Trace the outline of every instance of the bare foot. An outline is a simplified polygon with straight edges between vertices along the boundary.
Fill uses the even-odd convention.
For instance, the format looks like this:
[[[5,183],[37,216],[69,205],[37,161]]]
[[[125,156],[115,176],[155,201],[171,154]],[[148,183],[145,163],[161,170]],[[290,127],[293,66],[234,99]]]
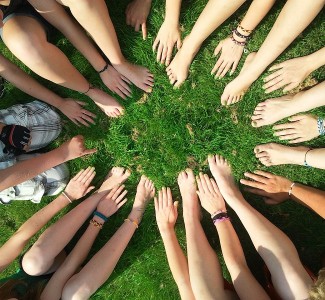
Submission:
[[[198,198],[196,191],[197,191],[195,177],[193,171],[190,169],[186,169],[186,170],[179,173],[178,179],[178,183],[181,195],[182,196],[183,210],[184,219],[186,220],[188,218],[192,219],[194,218],[200,220],[200,208]]]
[[[124,110],[123,106],[118,103],[115,99],[101,90],[97,88],[92,88],[87,92],[85,94],[90,97],[101,110],[108,116],[114,118],[116,118],[124,114]]]
[[[130,171],[122,167],[113,167],[109,172],[107,176],[98,191],[99,192],[104,191],[108,191],[119,185],[120,185],[125,182],[130,175],[131,174]]]
[[[178,87],[185,81],[188,76],[189,70],[189,68],[193,60],[199,49],[200,48],[194,49],[193,49],[192,45],[189,45],[189,39],[185,38],[182,46],[170,64],[166,69],[166,71],[170,81],[170,83],[176,87]]]
[[[131,90],[129,86],[130,82],[127,78],[122,75],[110,65],[109,64],[107,68],[104,72],[100,73],[100,76],[104,84],[113,92],[119,95],[121,98],[126,99],[126,97],[130,97],[131,95]]]
[[[154,80],[153,76],[147,68],[138,65],[132,64],[127,61],[125,61],[121,64],[117,65],[113,65],[116,70],[125,77],[142,90],[148,93],[150,93],[154,84]]]
[[[230,165],[226,159],[220,155],[209,155],[208,157],[208,161],[211,173],[215,179],[219,189],[221,193],[226,200],[232,195],[233,195],[235,191],[240,193],[238,188],[233,177]]]
[[[224,105],[230,105],[239,102],[242,98],[244,94],[250,86],[257,78],[251,74],[250,74],[248,70],[248,66],[251,64],[256,54],[255,52],[248,54],[243,67],[240,73],[234,80],[227,84],[221,97],[221,104]]]
[[[256,146],[254,150],[256,158],[258,158],[263,165],[268,166],[286,164],[291,164],[304,165],[306,151],[310,149],[306,147],[290,147],[274,143],[265,144]]]
[[[139,222],[141,221],[143,214],[148,203],[150,199],[154,198],[155,190],[154,183],[144,175],[142,175],[139,183],[137,187],[137,192],[135,198],[135,199],[132,210],[130,214],[130,218],[131,220],[135,220],[135,219]]]
[[[258,104],[255,109],[252,118],[251,116],[252,122],[252,127],[259,127],[272,124],[276,122],[294,114],[295,104],[294,99],[296,95],[285,95],[278,98],[269,99],[265,101]]]

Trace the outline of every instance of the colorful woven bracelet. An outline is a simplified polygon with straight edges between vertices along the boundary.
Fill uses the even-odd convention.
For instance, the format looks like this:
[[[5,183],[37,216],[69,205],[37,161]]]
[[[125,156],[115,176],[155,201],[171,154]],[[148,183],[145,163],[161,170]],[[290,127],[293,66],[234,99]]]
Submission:
[[[109,217],[107,217],[98,211],[95,211],[94,214],[94,216],[98,216],[100,218],[105,222],[107,222],[108,218]]]
[[[93,225],[93,226],[97,228],[102,229],[103,225],[104,224],[100,223],[97,221],[93,219],[88,222]]]

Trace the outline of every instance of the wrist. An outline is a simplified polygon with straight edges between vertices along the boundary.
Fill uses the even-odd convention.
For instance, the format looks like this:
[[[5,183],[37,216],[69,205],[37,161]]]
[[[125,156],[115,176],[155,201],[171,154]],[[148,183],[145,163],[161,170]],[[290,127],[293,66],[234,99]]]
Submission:
[[[304,57],[303,57],[305,61],[303,65],[307,68],[309,74],[315,70],[321,67],[324,63],[321,58],[323,57],[318,57],[318,53],[316,51],[315,53],[308,55]]]
[[[179,22],[178,18],[172,17],[166,15],[165,17],[164,24],[165,24],[169,27],[175,28],[179,28]]]
[[[170,237],[170,236],[175,234],[174,225],[170,224],[158,224],[158,228],[160,233],[163,239],[165,237]]]
[[[94,215],[92,219],[99,223],[103,225],[105,223],[103,219],[98,216]]]

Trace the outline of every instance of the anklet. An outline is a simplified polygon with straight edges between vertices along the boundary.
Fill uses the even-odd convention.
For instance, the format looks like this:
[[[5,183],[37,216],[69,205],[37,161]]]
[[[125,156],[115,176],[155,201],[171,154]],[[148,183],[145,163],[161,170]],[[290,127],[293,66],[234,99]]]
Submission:
[[[93,226],[97,228],[102,229],[103,225],[103,224],[96,221],[97,220],[91,219],[89,223],[93,225]]]
[[[293,182],[290,187],[289,191],[288,192],[290,198],[291,198],[292,190],[294,186],[294,185],[297,183]]]
[[[100,74],[107,70],[109,66],[109,63],[106,63],[106,64],[103,69],[102,69],[99,71],[97,72]]]
[[[128,218],[123,221],[126,222],[127,221],[135,225],[136,229],[138,229],[139,225],[137,221],[129,219],[130,218]]]
[[[309,148],[306,152],[304,158],[304,166],[311,168],[312,166],[309,165],[306,160],[307,153],[313,149]]]
[[[98,216],[100,218],[105,222],[107,222],[108,218],[109,217],[107,217],[98,211],[95,211],[94,214],[94,216]]]
[[[317,121],[318,131],[320,135],[325,135],[324,119],[323,119],[320,117],[318,117]]]
[[[72,203],[72,201],[70,197],[63,191],[61,194],[67,198],[70,203]]]

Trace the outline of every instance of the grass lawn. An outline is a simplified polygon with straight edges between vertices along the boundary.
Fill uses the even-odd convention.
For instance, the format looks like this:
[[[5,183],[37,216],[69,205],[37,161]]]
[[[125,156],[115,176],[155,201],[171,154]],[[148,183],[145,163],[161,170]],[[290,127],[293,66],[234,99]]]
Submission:
[[[189,78],[180,89],[174,90],[170,85],[163,66],[157,63],[151,47],[164,17],[164,1],[154,0],[148,23],[149,36],[146,41],[125,24],[125,10],[128,0],[114,1],[108,3],[123,51],[130,61],[147,66],[155,76],[155,88],[148,97],[133,87],[133,97],[125,101],[121,100],[126,109],[126,115],[116,120],[110,120],[84,96],[41,80],[44,84],[63,96],[83,99],[89,103],[88,108],[97,114],[96,125],[89,128],[80,128],[65,120],[65,127],[59,138],[47,150],[57,146],[70,137],[80,133],[86,137],[87,146],[98,148],[97,154],[70,162],[69,166],[72,174],[89,165],[95,166],[97,173],[94,183],[99,184],[111,166],[124,166],[132,169],[132,175],[127,183],[129,202],[105,225],[94,245],[91,255],[103,245],[121,224],[131,208],[136,186],[141,174],[146,174],[154,181],[157,189],[163,186],[171,186],[175,200],[180,198],[176,180],[178,172],[187,167],[193,168],[196,172],[207,171],[206,157],[210,153],[220,153],[230,161],[237,181],[243,176],[244,171],[265,170],[325,190],[325,171],[296,166],[263,167],[253,155],[253,148],[258,144],[277,141],[270,126],[257,129],[250,126],[250,118],[256,105],[267,98],[279,96],[281,91],[266,95],[262,89],[264,74],[254,83],[241,102],[228,108],[220,106],[220,97],[226,84],[238,73],[247,54],[243,56],[239,67],[233,76],[217,81],[210,74],[216,60],[213,56],[213,52],[219,41],[227,36],[237,20],[242,18],[251,1],[247,3],[232,17],[221,26],[203,45],[191,67]],[[155,221],[153,202],[148,208],[143,220],[111,277],[91,299],[179,299],[179,295],[168,266],[162,242]],[[322,218],[296,203],[288,202],[275,207],[266,206],[261,199],[246,193],[246,199],[290,237],[296,246],[303,262],[316,273],[321,266],[321,258],[325,251],[325,224]],[[306,55],[323,47],[325,43],[324,10],[315,20],[279,58],[278,62],[291,58]],[[51,198],[45,198],[39,206],[29,202],[16,202],[0,208],[0,244],[4,243],[26,219],[49,202]],[[57,36],[54,41],[67,55],[74,65],[94,84],[103,87],[98,75],[84,58],[61,36]],[[250,267],[259,280],[263,280],[261,273],[262,262],[255,250],[245,230],[234,213],[231,212],[233,223],[241,240]],[[258,50],[285,2],[280,0],[257,29],[248,45],[249,52]],[[199,0],[187,0],[182,4],[181,23],[184,29],[183,37],[188,34],[207,1]],[[1,99],[0,109],[16,103],[27,102],[33,99],[8,84],[5,98]],[[218,237],[208,216],[204,214],[203,224],[212,246],[219,255],[226,278],[229,278],[221,256]],[[180,243],[185,250],[185,230],[180,212],[176,228]],[[324,67],[312,74],[312,78],[322,82],[325,72]],[[325,141],[325,137],[306,143],[309,147],[321,147]],[[18,62],[2,43],[1,51],[12,61]],[[1,277],[6,277],[16,270],[18,266],[17,260]],[[325,109],[316,109],[313,113],[325,116]],[[18,64],[28,72],[25,66]]]

